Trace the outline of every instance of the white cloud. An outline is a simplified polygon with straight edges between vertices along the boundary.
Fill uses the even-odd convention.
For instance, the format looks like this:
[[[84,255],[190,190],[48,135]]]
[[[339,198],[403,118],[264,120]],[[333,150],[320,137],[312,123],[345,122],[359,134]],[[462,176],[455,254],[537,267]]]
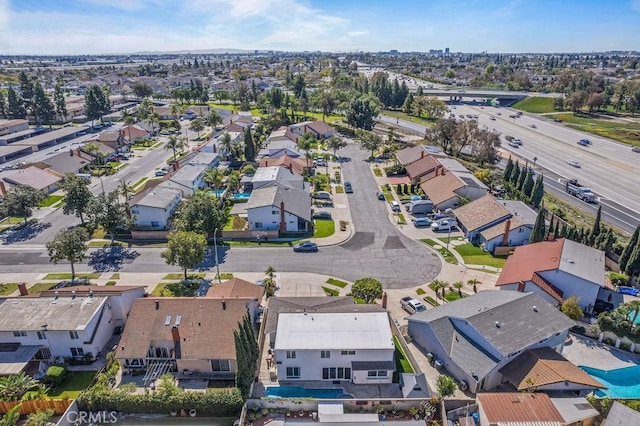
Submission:
[[[82,3],[92,4],[97,6],[106,7],[110,7],[127,11],[136,11],[145,9],[148,5],[149,1],[145,0],[109,0],[107,3],[103,0],[81,0]],[[158,3],[156,2],[150,2],[153,3]]]

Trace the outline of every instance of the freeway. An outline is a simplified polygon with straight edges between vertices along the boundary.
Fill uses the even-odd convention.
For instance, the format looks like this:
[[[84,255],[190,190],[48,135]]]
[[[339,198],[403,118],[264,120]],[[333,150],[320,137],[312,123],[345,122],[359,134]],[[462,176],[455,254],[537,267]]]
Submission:
[[[294,253],[290,248],[268,247],[241,248],[237,247],[218,247],[218,257],[220,261],[220,270],[226,272],[262,272],[272,265],[277,271],[296,272],[313,272],[337,277],[350,281],[365,277],[373,277],[381,281],[386,288],[409,288],[431,281],[440,272],[442,265],[439,256],[426,245],[405,236],[390,221],[389,206],[375,197],[377,186],[369,166],[365,161],[367,153],[352,143],[340,151],[340,155],[348,157],[353,160],[342,164],[343,178],[353,183],[354,193],[348,195],[354,233],[351,239],[339,246],[321,247],[319,253]],[[12,244],[0,247],[0,271],[7,273],[32,272],[68,272],[69,266],[64,264],[52,265],[39,238],[26,241],[24,245]],[[118,260],[118,270],[125,272],[176,272],[178,268],[166,265],[160,255],[162,248],[136,248],[137,256]],[[215,253],[210,249],[204,262],[196,267],[204,270],[215,270]],[[153,155],[141,158],[137,170],[128,170],[134,177],[148,169],[151,164],[143,165],[142,160],[153,163]],[[76,266],[76,272],[89,272],[93,270],[92,264],[84,263]],[[91,249],[88,257],[95,257],[102,250]],[[106,189],[117,184],[116,179],[104,184]],[[113,256],[123,257],[121,249],[116,249]]]

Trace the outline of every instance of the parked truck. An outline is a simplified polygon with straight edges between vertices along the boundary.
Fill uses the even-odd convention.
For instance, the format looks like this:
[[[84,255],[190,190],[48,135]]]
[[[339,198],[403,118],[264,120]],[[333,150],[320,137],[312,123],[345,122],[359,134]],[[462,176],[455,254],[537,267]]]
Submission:
[[[418,300],[409,296],[405,296],[400,299],[400,302],[403,309],[409,313],[412,314],[424,311],[428,308],[424,305]]]
[[[596,196],[591,190],[591,189],[579,183],[577,179],[572,179],[567,181],[565,189],[566,189],[566,192],[586,202],[591,203],[596,201]]]
[[[432,201],[428,200],[414,200],[408,204],[407,208],[410,213],[414,215],[419,215],[431,213],[433,209],[433,205]]]

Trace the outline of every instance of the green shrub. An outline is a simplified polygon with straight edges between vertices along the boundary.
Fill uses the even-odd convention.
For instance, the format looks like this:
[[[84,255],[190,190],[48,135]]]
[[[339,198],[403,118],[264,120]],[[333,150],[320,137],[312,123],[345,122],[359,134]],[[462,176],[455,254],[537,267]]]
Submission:
[[[430,296],[427,296],[422,299],[431,305],[435,307],[439,306],[440,305],[434,298]]]
[[[105,286],[106,285],[107,286],[115,286],[116,282],[117,281],[112,281],[114,280],[106,282]]]
[[[65,377],[67,372],[66,367],[57,365],[53,365],[48,368],[45,378],[45,382],[51,385],[56,386],[62,383]]]
[[[578,325],[577,325],[570,328],[570,331],[579,334],[585,334],[586,332],[586,331],[585,327]]]
[[[416,291],[417,294],[420,295],[427,293],[421,288],[418,288]]]
[[[406,170],[405,167],[399,164],[395,164],[384,169],[387,175],[402,175],[406,174]]]

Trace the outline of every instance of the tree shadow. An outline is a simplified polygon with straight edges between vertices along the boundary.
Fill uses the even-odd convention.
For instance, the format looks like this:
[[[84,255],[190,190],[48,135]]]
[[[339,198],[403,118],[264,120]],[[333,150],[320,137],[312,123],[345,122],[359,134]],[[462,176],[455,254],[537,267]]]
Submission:
[[[95,251],[89,254],[88,259],[89,257],[88,265],[93,267],[96,272],[119,271],[124,263],[131,263],[139,254],[137,251],[119,246],[106,246],[103,248]]]
[[[51,227],[51,223],[48,222],[44,223],[34,221],[18,229],[10,229],[0,234],[0,239],[4,245],[6,245],[18,242],[26,241],[34,238],[43,231],[48,228]]]
[[[200,272],[207,271],[211,269],[216,267],[216,252],[214,247],[210,246],[206,248],[204,260],[193,267]],[[217,246],[217,254],[218,266],[224,263],[230,248],[229,246]]]

